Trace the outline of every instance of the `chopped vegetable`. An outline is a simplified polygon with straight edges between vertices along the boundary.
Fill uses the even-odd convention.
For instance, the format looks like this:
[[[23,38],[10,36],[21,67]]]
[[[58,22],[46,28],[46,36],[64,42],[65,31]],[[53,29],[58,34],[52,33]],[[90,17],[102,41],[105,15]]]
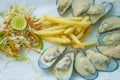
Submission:
[[[4,20],[0,22],[0,51],[8,56],[11,55],[9,56],[17,55],[19,54],[27,48],[36,52],[36,53],[40,53],[40,51],[39,51],[41,49],[43,49],[43,44],[40,38],[31,31],[32,27],[34,29],[38,29],[39,25],[33,25],[37,23],[38,23],[39,19],[38,21],[34,21],[34,18],[31,17],[31,10],[30,8],[26,8],[22,6],[17,6],[19,5],[13,6],[11,4],[9,11],[6,13],[5,18]],[[37,51],[38,47],[40,49],[39,50],[38,49]],[[27,19],[26,17],[27,15]]]

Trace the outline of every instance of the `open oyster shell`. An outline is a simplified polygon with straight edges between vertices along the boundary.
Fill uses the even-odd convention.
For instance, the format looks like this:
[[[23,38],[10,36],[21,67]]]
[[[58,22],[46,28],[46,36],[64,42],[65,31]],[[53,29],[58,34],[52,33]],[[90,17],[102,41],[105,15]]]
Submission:
[[[73,69],[74,56],[74,52],[70,52],[66,54],[56,63],[55,67],[54,65],[53,73],[54,71],[54,76],[59,80],[69,80],[71,76]]]
[[[120,27],[120,18],[115,16],[112,16],[105,18],[101,23],[98,29],[99,33],[103,33],[109,31],[116,29],[119,29]]]
[[[98,39],[99,44],[101,45],[105,44],[103,45],[115,44],[119,44],[120,42],[120,30],[115,30],[117,31],[107,32],[105,33],[100,35]]]
[[[74,0],[72,4],[72,10],[73,16],[76,16],[74,17],[79,16],[80,16],[80,15],[88,10],[91,4],[92,5],[93,4],[93,0]]]
[[[104,71],[107,67],[110,61],[109,58],[103,55],[98,52],[95,51],[91,49],[89,49],[85,51],[88,59],[89,59],[94,66],[97,70]]]
[[[80,75],[86,79],[91,80],[95,79],[96,78],[98,74],[96,70],[92,64],[87,57],[86,58],[84,54],[79,52],[79,54],[78,52],[75,58],[75,66],[74,64],[75,69]]]
[[[92,8],[92,9],[97,9],[92,11],[94,11],[94,16],[93,13],[92,14],[90,14],[90,10],[91,8],[90,7],[88,11],[89,11],[88,13],[89,13],[90,18],[93,24],[96,23],[100,18],[103,17],[105,14],[107,14],[112,8],[113,7],[113,4],[109,2],[103,2],[103,3],[95,3],[92,5],[97,8]],[[100,12],[98,11],[98,9],[100,9]],[[94,6],[95,4],[96,6]],[[98,12],[96,12],[97,10]],[[92,7],[92,6],[91,6]],[[97,6],[97,7],[96,7]]]
[[[48,68],[54,63],[55,63],[55,62],[58,58],[59,56],[63,55],[65,50],[66,50],[66,47],[62,46],[55,46],[50,48],[49,48],[44,51],[40,56],[38,62],[39,67],[43,69],[47,69]]]
[[[64,15],[65,13],[70,7],[73,1],[74,0],[57,0],[57,2],[56,3],[58,12],[60,15]]]
[[[104,9],[102,5],[103,4],[95,3],[92,5],[91,5],[87,12],[87,14],[92,15],[96,15],[104,13]]]
[[[110,58],[109,58],[106,56],[102,54],[91,49],[87,49],[89,50],[86,50],[86,54],[88,59],[89,59],[96,69],[101,71],[110,72],[114,71],[118,68],[118,64],[114,59]]]
[[[109,57],[118,58],[120,58],[120,44],[115,44],[117,45],[103,45],[97,46],[98,51],[99,51],[103,54]]]

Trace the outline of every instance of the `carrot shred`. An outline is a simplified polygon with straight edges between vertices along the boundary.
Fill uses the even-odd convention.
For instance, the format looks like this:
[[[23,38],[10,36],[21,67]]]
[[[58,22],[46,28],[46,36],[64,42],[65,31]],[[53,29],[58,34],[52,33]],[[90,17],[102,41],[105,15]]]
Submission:
[[[19,50],[15,49],[15,46],[12,40],[8,39],[9,41],[10,46],[12,50],[12,52],[15,56],[16,55],[18,51]]]
[[[32,32],[28,30],[28,31],[31,35],[32,36],[37,40],[35,41],[39,41],[39,38]]]
[[[34,25],[30,17],[29,16],[25,16],[26,20],[30,27],[38,30],[41,30],[40,26],[38,29],[37,26]]]

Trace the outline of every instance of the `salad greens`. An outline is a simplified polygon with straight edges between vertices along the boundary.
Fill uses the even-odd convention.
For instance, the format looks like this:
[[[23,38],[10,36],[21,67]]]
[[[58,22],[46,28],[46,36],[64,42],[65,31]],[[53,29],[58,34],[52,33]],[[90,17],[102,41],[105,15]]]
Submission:
[[[23,6],[19,6],[17,5],[13,6],[11,5],[9,10],[8,11],[2,18],[0,16],[0,51],[8,56],[12,56],[17,55],[21,53],[27,48],[34,51],[38,53],[40,53],[39,49],[43,49],[43,45],[42,41],[38,36],[33,33],[31,29],[36,29],[36,30],[40,29],[39,26],[38,21],[39,23],[39,19],[35,20],[37,18],[35,18],[31,16],[32,10],[31,8],[27,8]],[[37,22],[37,26],[36,24]]]

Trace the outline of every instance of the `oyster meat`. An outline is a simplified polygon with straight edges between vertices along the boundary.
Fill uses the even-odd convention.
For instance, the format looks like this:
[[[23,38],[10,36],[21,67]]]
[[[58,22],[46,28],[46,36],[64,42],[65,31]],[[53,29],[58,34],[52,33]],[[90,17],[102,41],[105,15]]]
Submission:
[[[62,57],[63,58],[59,60],[56,64],[53,70],[55,77],[59,80],[69,80],[71,76],[73,69],[74,53],[75,52],[70,52],[66,54]]]
[[[59,56],[62,56],[60,55],[64,54],[64,52],[66,49],[66,47],[62,46],[54,46],[56,47],[52,47],[45,50],[40,56],[38,62],[39,67],[43,69],[47,69],[48,68],[54,63],[55,63],[55,62]]]
[[[93,0],[74,0],[72,4],[72,10],[73,16],[76,16],[74,17],[79,16],[84,12],[85,12],[89,9],[90,5],[94,4],[93,3]]]
[[[109,2],[106,2],[102,3],[94,3],[89,9],[87,13],[88,13],[93,24],[97,22],[97,21],[111,10],[113,6],[113,4]],[[95,8],[94,9],[94,7],[95,7]],[[93,16],[93,14],[94,14],[94,15]]]
[[[79,52],[80,53],[77,53],[75,60],[75,65],[74,66],[76,71],[86,79],[92,80],[96,78],[97,76],[97,72],[93,65],[92,64],[87,57],[86,58],[84,54]]]
[[[119,17],[111,16],[106,18],[101,22],[101,23],[100,27],[98,29],[99,33],[103,33],[108,31],[120,28],[120,18]]]
[[[100,45],[105,44],[105,45],[114,44],[119,44],[120,42],[120,30],[118,30],[116,31],[108,32],[100,35],[100,38],[99,36],[98,41]]]
[[[104,12],[104,9],[102,5],[97,3],[95,3],[91,6],[90,7],[87,12],[87,14],[92,15],[96,15],[100,14]]]
[[[116,44],[118,45],[105,45],[97,46],[98,51],[99,51],[103,54],[109,57],[118,58],[120,58],[120,44]]]
[[[71,5],[73,1],[74,0],[57,0],[56,4],[57,6],[58,13],[61,15],[65,14],[65,13],[69,8]]]
[[[108,57],[101,54],[100,53],[95,51],[91,49],[87,49],[89,50],[86,50],[86,54],[88,59],[89,59],[96,69],[102,71],[106,70],[108,65],[110,61]]]

